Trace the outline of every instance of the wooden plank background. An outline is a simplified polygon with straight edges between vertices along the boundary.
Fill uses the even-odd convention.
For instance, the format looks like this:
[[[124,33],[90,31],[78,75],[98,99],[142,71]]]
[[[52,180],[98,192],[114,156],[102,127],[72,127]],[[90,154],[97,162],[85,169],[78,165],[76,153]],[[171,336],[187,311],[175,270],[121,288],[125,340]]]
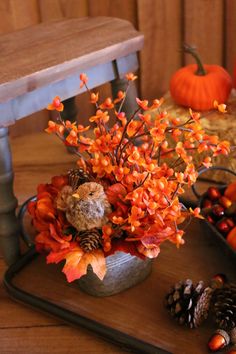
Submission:
[[[144,49],[140,54],[140,62],[139,85],[141,98],[151,99],[162,96],[168,89],[170,77],[181,66],[191,62],[191,57],[181,54],[181,44],[185,42],[196,45],[205,63],[222,65],[232,74],[234,64],[236,60],[236,45],[235,41],[236,23],[236,0],[130,0],[19,0],[0,0],[0,14],[1,18],[0,33],[5,33],[36,24],[40,22],[67,17],[100,16],[112,16],[126,19],[132,22],[135,28],[144,33],[145,37]],[[11,135],[15,136],[42,130],[48,119],[48,112],[39,112],[28,118],[24,119],[11,128]],[[89,114],[90,111],[87,106],[87,100],[82,96],[77,101],[81,110]],[[110,92],[107,86],[103,93]]]

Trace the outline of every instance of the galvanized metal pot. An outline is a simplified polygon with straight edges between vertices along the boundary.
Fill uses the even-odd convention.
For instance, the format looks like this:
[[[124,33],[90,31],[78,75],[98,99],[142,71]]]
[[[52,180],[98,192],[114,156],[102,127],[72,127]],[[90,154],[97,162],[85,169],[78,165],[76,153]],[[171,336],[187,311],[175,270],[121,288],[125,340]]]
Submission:
[[[78,280],[78,285],[80,289],[89,294],[95,296],[108,296],[116,294],[133,286],[139,283],[145,279],[149,275],[151,271],[152,260],[148,259],[144,260],[126,253],[120,252],[116,252],[115,254],[110,256],[106,258],[107,272],[102,282],[95,274],[94,274],[91,267],[88,268],[87,274]]]

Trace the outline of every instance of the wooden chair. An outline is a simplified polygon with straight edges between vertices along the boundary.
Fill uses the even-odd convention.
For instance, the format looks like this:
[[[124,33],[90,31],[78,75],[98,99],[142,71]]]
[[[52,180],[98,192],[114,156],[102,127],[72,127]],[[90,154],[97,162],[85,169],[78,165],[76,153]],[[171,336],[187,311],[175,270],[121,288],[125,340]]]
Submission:
[[[137,53],[143,46],[143,35],[136,31],[129,22],[115,18],[99,17],[96,18],[68,19],[41,24],[0,37],[0,47],[1,51],[0,62],[1,69],[0,76],[0,248],[7,263],[11,265],[19,256],[19,225],[15,213],[17,205],[17,200],[13,192],[13,173],[7,127],[19,119],[45,108],[56,94],[73,107],[72,97],[84,91],[79,88],[80,83],[79,74],[85,71],[90,78],[89,85],[92,88],[107,82],[111,83],[113,95],[124,86],[124,74],[130,71],[135,71],[138,67]],[[135,90],[129,93],[129,98],[126,102],[126,111],[132,110],[133,99],[136,94]]]

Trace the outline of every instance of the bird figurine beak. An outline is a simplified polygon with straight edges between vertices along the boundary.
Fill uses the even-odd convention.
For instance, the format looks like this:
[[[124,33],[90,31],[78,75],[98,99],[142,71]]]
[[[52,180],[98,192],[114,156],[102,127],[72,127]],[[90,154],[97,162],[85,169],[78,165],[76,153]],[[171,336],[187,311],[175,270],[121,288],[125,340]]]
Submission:
[[[80,199],[80,197],[79,193],[74,193],[72,196],[77,199]]]

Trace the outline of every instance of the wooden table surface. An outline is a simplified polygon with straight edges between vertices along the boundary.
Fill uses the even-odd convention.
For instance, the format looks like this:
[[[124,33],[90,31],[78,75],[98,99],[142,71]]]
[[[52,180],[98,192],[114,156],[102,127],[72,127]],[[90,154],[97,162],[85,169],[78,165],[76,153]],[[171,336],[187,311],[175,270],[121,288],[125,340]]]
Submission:
[[[175,281],[189,277],[196,281],[202,279],[206,281],[216,272],[226,272],[234,281],[236,275],[233,263],[220,253],[220,248],[214,248],[212,242],[208,242],[197,224],[192,224],[186,236],[186,244],[178,251],[170,244],[165,244],[159,258],[155,263],[154,271],[151,277],[137,289],[133,288],[130,292],[107,301],[107,308],[105,299],[93,302],[90,306],[88,299],[82,296],[82,303],[87,306],[77,306],[73,295],[66,297],[71,300],[67,303],[68,308],[77,307],[77,311],[92,315],[94,310],[94,317],[99,320],[100,313],[104,307],[104,312],[110,313],[110,324],[141,337],[143,336],[151,342],[155,341],[163,348],[175,354],[202,354],[207,353],[206,342],[214,327],[211,323],[204,324],[202,328],[193,331],[177,326],[163,309],[162,303],[164,294]],[[99,338],[93,334],[81,328],[74,328],[58,320],[12,301],[1,284],[0,289],[0,354],[63,353],[125,353],[125,351]],[[37,183],[49,181],[52,175],[59,174],[67,171],[76,160],[75,156],[67,153],[61,143],[55,138],[43,133],[36,135],[21,137],[14,140],[12,146],[15,171],[15,192],[21,202],[35,193]],[[25,279],[30,278],[29,289],[34,292],[40,291],[41,296],[53,298],[55,286],[50,287],[50,281],[48,285],[48,294],[45,290],[46,286],[40,280],[40,273],[44,267],[40,266],[37,276],[33,277],[23,272],[17,284],[25,284]],[[55,302],[60,303],[60,296],[63,296],[65,284],[61,286],[61,290],[56,290]],[[0,259],[0,273],[1,279],[6,268],[2,259]],[[112,316],[112,309],[119,314],[118,318],[123,319],[123,324],[117,320],[117,316]],[[133,309],[131,309],[132,300],[129,304],[131,292],[135,300]],[[148,300],[143,311],[140,304]],[[72,286],[71,294],[76,295],[75,290]],[[34,268],[30,268],[31,275]],[[140,302],[136,299],[140,296]],[[130,305],[125,307],[125,303]]]

